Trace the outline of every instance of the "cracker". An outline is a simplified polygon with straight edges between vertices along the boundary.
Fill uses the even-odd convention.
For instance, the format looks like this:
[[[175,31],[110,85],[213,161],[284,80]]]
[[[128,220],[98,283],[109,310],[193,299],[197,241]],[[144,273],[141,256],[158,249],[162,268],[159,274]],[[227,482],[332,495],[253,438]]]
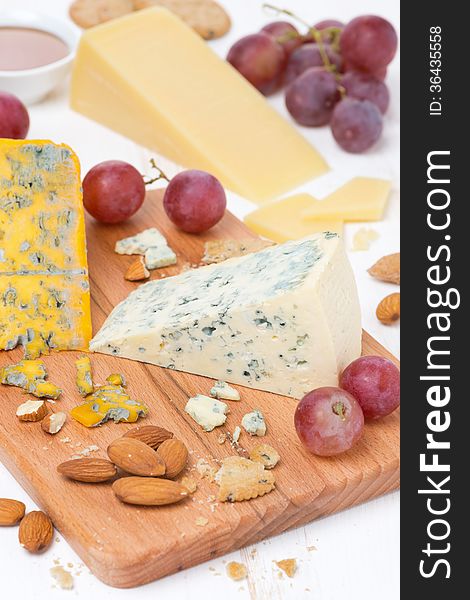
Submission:
[[[79,26],[83,28],[89,28],[111,20],[131,13],[134,9],[134,4],[133,0],[75,0],[70,7],[69,12],[71,19]]]
[[[261,463],[266,469],[270,469],[274,468],[280,459],[278,452],[272,447],[267,444],[259,444],[252,449],[249,454],[250,459],[255,462]]]
[[[237,257],[259,251],[267,247],[274,245],[273,242],[259,238],[249,238],[240,240],[230,240],[224,239],[207,241],[204,246],[204,255],[201,261],[205,264],[219,263],[233,257]]]
[[[219,484],[218,500],[222,502],[234,502],[253,499],[271,492],[275,486],[275,481],[274,476],[271,471],[266,471],[263,465],[245,458],[237,456],[231,456],[223,460],[222,465],[215,477],[215,481]]]
[[[134,0],[134,9],[138,10],[154,6],[158,6],[166,8],[182,19],[186,24],[192,28],[202,37],[207,40],[218,38],[222,36],[230,29],[231,25],[230,17],[220,5],[212,0]]]

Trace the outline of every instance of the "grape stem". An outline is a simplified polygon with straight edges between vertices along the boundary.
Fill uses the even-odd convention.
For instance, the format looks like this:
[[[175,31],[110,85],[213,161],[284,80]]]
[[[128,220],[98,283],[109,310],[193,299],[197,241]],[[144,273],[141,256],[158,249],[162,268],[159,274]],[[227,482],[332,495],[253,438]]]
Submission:
[[[335,414],[339,416],[341,420],[345,421],[345,407],[343,403],[344,402],[337,402],[333,405],[332,409]]]
[[[151,168],[157,170],[158,174],[156,177],[145,180],[145,176],[143,176],[145,185],[149,185],[154,183],[160,180],[166,180],[169,184],[170,180],[169,177],[158,167],[154,159],[152,159],[154,158],[150,159]]]
[[[266,3],[263,4],[263,9],[273,11],[275,15],[279,15],[283,14],[289,16],[310,29],[310,25],[293,12],[289,10],[285,9]]]
[[[339,35],[341,31],[339,27],[330,27],[323,30],[319,30],[314,27],[312,27],[305,21],[293,12],[287,9],[280,8],[264,2],[263,8],[274,12],[275,15],[279,15],[283,14],[289,16],[308,28],[308,31],[305,37],[312,37],[312,38],[318,46],[323,63],[326,70],[332,72],[336,72],[336,65],[332,65],[326,52],[323,37],[325,35],[331,34],[333,38],[331,45],[336,49],[339,44]],[[291,38],[286,38],[287,40]]]

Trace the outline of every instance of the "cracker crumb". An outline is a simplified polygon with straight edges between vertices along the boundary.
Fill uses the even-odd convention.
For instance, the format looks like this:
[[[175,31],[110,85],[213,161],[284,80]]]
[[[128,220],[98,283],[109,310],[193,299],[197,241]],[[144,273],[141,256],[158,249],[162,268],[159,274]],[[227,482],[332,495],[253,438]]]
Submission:
[[[205,459],[201,458],[196,462],[196,468],[201,478],[207,478],[210,482],[214,481],[215,475],[217,471],[216,467],[212,467]]]
[[[184,476],[181,481],[181,483],[191,494],[195,492],[197,489],[197,483],[194,479],[190,478],[192,477]]]
[[[288,559],[284,559],[279,561],[274,561],[277,566],[289,577],[292,578],[297,570],[297,563],[295,558]],[[281,575],[281,573],[278,574]]]
[[[237,581],[247,578],[247,570],[246,566],[242,563],[234,562],[236,561],[231,561],[226,565],[227,574],[232,580]]]
[[[74,582],[72,574],[61,566],[56,566],[50,569],[50,573],[62,590],[72,590],[74,586]]]
[[[195,521],[195,525],[203,527],[208,524],[209,520],[207,518],[203,517],[197,517]]]
[[[241,240],[229,240],[225,239],[219,240],[211,240],[205,243],[204,248],[204,255],[200,261],[204,264],[210,264],[222,262],[233,257],[237,257],[261,250],[269,246],[273,246],[273,242],[258,238],[248,238]]]
[[[93,452],[99,451],[101,449],[96,445],[89,445],[81,450],[80,452],[75,453],[72,457],[72,459],[87,457]]]
[[[316,551],[318,550],[316,546],[312,545],[313,546],[307,546],[307,551],[309,552]]]
[[[217,440],[218,444],[222,445],[223,444],[224,444],[227,438],[225,433],[222,433],[218,436]]]

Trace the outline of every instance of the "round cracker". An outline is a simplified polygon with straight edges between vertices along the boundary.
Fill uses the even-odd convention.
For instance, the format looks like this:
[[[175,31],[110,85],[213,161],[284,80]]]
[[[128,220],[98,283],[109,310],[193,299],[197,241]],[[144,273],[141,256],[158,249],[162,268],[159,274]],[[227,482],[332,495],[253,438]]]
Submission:
[[[195,30],[202,37],[207,40],[214,39],[222,36],[230,29],[231,25],[230,17],[221,6],[212,0],[134,0],[134,9],[138,10],[154,6],[158,6],[166,8],[182,19],[189,26]]]
[[[133,12],[134,8],[134,0],[75,0],[70,7],[69,12],[71,19],[79,26],[83,28],[89,28]]]

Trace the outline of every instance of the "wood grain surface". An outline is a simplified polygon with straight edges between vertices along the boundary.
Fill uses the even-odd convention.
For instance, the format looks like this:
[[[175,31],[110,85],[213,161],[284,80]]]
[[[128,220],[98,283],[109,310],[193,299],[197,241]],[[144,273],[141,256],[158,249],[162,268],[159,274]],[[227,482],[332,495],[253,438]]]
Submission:
[[[2,386],[0,408],[0,458],[35,501],[50,515],[54,523],[94,574],[107,584],[123,588],[137,586],[194,565],[323,516],[342,510],[390,491],[399,486],[399,412],[379,421],[367,423],[364,436],[352,451],[335,458],[316,457],[303,450],[292,427],[296,400],[238,386],[243,402],[228,402],[230,411],[226,424],[210,433],[204,433],[183,410],[188,397],[196,393],[207,393],[213,380],[95,353],[92,360],[95,383],[101,383],[112,372],[121,372],[126,376],[131,397],[143,401],[150,409],[149,417],[140,423],[160,425],[174,432],[190,449],[189,465],[184,473],[197,480],[198,488],[192,497],[178,504],[165,507],[144,508],[122,504],[114,497],[109,484],[86,484],[69,481],[56,473],[56,466],[90,445],[100,447],[91,456],[106,457],[106,446],[134,425],[108,423],[98,428],[88,430],[69,418],[59,435],[50,436],[42,431],[39,423],[21,423],[15,416],[16,406],[27,398],[17,388]],[[149,192],[144,208],[128,223],[117,226],[106,226],[89,219],[87,223],[88,247],[92,300],[93,327],[96,332],[111,309],[139,284],[124,281],[123,275],[134,257],[116,255],[113,250],[116,240],[154,225],[160,229],[178,255],[178,265],[151,272],[153,279],[199,265],[205,239],[244,238],[253,236],[243,224],[230,214],[204,236],[190,236],[176,231],[163,213],[160,191]],[[217,442],[220,432],[232,432],[246,412],[258,407],[265,415],[268,431],[262,441],[276,447],[282,459],[275,469],[276,489],[266,496],[246,502],[218,504],[213,502],[218,486],[200,477],[194,467],[200,457],[217,468],[219,460],[235,453],[228,442],[222,445]],[[75,361],[78,353],[64,352],[44,357],[50,380],[65,390],[51,409],[68,411],[81,400],[75,385]],[[384,355],[397,362],[377,341],[364,332],[362,353]],[[0,353],[0,366],[21,360],[23,353],[19,350]],[[262,440],[242,432],[239,445],[248,450]],[[196,524],[197,517],[207,517],[208,523],[202,527]]]

